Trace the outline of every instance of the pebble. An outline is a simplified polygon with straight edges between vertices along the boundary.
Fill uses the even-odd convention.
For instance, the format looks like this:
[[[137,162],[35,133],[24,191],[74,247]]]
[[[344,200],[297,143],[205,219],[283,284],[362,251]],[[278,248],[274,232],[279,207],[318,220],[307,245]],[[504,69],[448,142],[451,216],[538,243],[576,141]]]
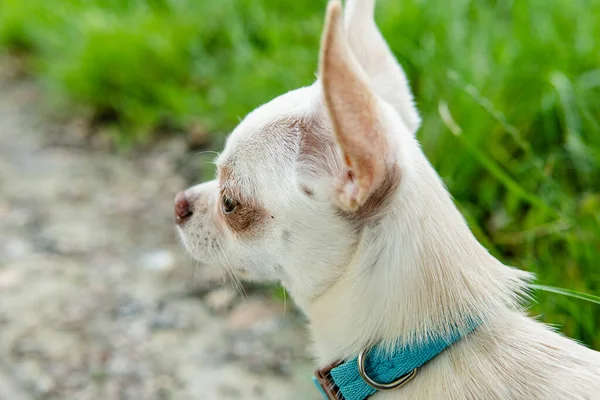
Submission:
[[[230,309],[237,297],[236,292],[231,289],[227,288],[221,288],[214,290],[207,294],[204,299],[209,308],[217,312],[221,312]]]
[[[163,271],[171,269],[175,266],[176,261],[174,256],[172,252],[164,249],[160,249],[148,253],[142,256],[141,262],[143,267],[149,270],[156,271]]]
[[[15,239],[10,239],[5,243],[4,248],[4,252],[6,257],[10,260],[20,258],[26,254],[30,251],[30,247],[27,242],[17,238],[13,238]]]
[[[283,315],[283,307],[274,303],[256,299],[248,299],[235,307],[232,311],[227,321],[227,326],[229,330],[234,331],[255,330],[262,331],[266,329],[271,330],[277,327],[277,321],[281,319]]]
[[[0,290],[4,290],[13,288],[19,286],[23,281],[23,274],[21,271],[13,269],[0,269]]]

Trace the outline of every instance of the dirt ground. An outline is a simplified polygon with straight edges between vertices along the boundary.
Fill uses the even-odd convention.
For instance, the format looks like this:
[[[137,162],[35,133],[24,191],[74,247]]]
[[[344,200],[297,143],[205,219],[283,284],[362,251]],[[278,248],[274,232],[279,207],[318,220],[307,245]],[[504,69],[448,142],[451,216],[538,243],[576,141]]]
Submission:
[[[171,138],[140,152],[120,154],[104,149],[103,143],[86,142],[79,122],[59,126],[41,114],[39,92],[35,84],[2,79],[0,85],[0,400],[44,399],[319,399],[310,380],[312,369],[301,315],[258,288],[247,287],[247,299],[237,294],[231,285],[222,285],[221,271],[192,263],[178,243],[173,225],[172,202],[175,193],[189,184],[182,176],[183,167],[193,156],[181,138]]]

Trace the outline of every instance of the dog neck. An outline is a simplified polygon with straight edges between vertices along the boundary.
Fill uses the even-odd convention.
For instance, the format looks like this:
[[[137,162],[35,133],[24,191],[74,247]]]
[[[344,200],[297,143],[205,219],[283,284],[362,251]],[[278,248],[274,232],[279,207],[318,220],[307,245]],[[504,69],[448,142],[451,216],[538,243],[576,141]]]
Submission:
[[[529,274],[503,265],[496,259],[475,239],[438,176],[425,157],[415,163],[414,175],[406,177],[385,214],[363,229],[353,260],[330,288],[304,307],[309,319],[316,355],[321,364],[354,357],[362,350],[377,343],[395,344],[416,341],[433,334],[443,334],[457,328],[466,328],[473,319],[486,320],[493,319],[504,312],[519,309],[520,296],[524,291]]]

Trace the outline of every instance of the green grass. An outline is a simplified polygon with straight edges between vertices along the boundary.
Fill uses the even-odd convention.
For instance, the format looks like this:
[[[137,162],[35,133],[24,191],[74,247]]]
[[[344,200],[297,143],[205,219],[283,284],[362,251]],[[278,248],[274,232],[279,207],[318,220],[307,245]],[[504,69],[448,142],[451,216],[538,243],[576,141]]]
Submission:
[[[539,283],[598,295],[600,287],[600,71],[600,0],[449,0],[379,0],[378,22],[409,76],[424,120],[419,136],[425,151],[444,179],[479,239],[504,262],[538,273]],[[184,132],[197,125],[215,134],[216,144],[249,110],[290,89],[313,82],[325,2],[260,0],[126,0],[0,0],[0,48],[27,56],[34,76],[47,87],[47,98],[57,112],[86,115],[115,124],[122,146],[148,140],[166,128]],[[546,322],[561,325],[564,332],[600,350],[600,305],[538,290],[533,311]]]

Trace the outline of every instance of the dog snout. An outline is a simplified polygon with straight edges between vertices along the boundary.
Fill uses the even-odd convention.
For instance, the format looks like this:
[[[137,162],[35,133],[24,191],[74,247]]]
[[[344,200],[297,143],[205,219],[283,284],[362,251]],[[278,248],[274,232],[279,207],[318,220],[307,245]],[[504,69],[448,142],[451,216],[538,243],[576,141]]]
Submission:
[[[175,198],[174,204],[175,218],[177,224],[180,225],[184,224],[193,214],[193,203],[189,199],[184,190],[177,194]]]

